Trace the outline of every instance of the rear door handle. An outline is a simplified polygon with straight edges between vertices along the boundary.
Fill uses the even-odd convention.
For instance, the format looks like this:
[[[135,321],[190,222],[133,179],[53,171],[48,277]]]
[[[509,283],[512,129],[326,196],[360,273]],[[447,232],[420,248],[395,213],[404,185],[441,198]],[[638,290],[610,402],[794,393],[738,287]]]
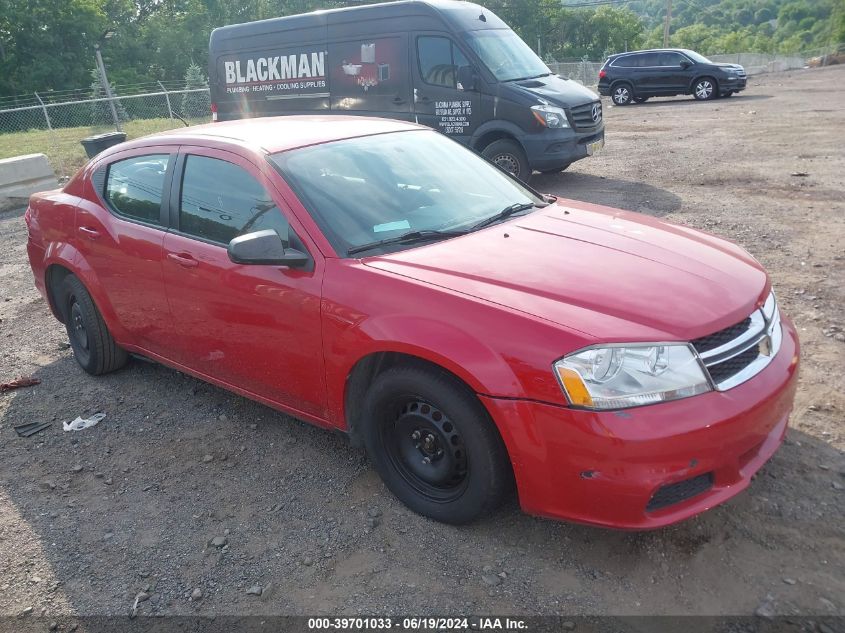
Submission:
[[[94,240],[100,237],[100,232],[94,229],[87,227],[82,226],[78,227],[78,231],[83,235],[89,239]]]
[[[192,268],[198,266],[198,261],[188,254],[168,253],[167,257],[174,262],[179,265],[188,268]]]

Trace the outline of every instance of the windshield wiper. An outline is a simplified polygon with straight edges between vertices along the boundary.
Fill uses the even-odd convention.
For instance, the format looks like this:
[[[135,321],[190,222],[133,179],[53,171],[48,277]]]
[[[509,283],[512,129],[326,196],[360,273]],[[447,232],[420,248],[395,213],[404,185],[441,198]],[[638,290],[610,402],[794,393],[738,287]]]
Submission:
[[[382,246],[394,244],[411,244],[426,241],[454,237],[466,234],[469,231],[463,230],[414,230],[395,237],[385,239],[352,247],[347,250],[347,255],[351,255]]]
[[[506,207],[496,214],[481,221],[471,226],[469,231],[474,231],[491,225],[503,220],[517,213],[536,207],[546,206],[544,205],[539,205],[529,202],[527,203],[516,203]]]

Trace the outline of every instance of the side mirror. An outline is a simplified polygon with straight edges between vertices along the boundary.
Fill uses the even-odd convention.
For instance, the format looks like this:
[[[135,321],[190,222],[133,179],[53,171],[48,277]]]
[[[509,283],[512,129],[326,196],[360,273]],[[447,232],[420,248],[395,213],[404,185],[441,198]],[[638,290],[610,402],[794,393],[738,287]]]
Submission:
[[[252,265],[268,265],[298,267],[306,265],[310,259],[307,254],[295,249],[285,247],[276,230],[268,229],[245,234],[234,238],[230,242],[227,249],[229,258],[233,263]]]
[[[688,60],[682,60],[680,64],[681,68],[685,70],[692,66],[694,64]]]
[[[468,91],[476,90],[477,78],[476,72],[472,66],[459,66],[457,70],[457,87],[459,90]]]

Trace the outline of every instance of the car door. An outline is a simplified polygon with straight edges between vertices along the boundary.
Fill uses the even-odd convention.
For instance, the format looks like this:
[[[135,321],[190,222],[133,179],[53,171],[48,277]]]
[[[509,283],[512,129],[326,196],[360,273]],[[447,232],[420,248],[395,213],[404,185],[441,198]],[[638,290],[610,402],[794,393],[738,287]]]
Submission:
[[[108,161],[94,167],[91,179],[96,201],[84,200],[77,206],[75,246],[96,277],[98,285],[104,291],[118,321],[116,330],[121,343],[138,346],[157,353],[163,349],[165,332],[169,326],[170,314],[165,294],[162,264],[162,247],[167,221],[167,195],[177,150],[171,145],[132,150],[113,155]]]
[[[634,71],[637,77],[635,85],[635,92],[651,95],[661,94],[665,92],[665,79],[663,71],[659,65],[659,53],[641,53],[636,56],[636,67]]]
[[[324,374],[320,330],[320,291],[323,261],[272,183],[272,176],[244,157],[225,151],[196,147],[183,147],[177,160],[170,203],[171,230],[164,239],[164,271],[167,296],[173,317],[173,359],[191,370],[309,416],[323,417],[325,410]],[[310,265],[301,268],[235,264],[228,258],[227,244],[235,236],[266,229],[274,229],[284,242],[311,255]]]
[[[459,88],[458,69],[472,64],[453,39],[442,34],[432,33],[421,33],[414,36],[413,93],[414,111],[417,122],[435,129],[447,135],[466,141],[477,128],[480,117],[480,94],[478,90],[464,90]]]
[[[682,62],[689,61],[685,56],[673,51],[665,51],[658,54],[658,62],[660,66],[663,86],[663,91],[667,93],[674,94],[685,92],[690,82],[690,72],[682,66]]]

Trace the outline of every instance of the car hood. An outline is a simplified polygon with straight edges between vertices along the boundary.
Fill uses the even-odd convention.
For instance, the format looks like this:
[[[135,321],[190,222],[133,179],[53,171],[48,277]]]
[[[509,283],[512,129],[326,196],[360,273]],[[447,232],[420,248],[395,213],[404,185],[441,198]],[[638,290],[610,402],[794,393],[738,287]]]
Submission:
[[[720,68],[728,68],[740,70],[744,70],[743,66],[738,64],[724,63],[714,63],[713,65]]]
[[[599,96],[592,91],[577,82],[563,78],[557,75],[552,75],[545,77],[511,82],[507,84],[530,96],[538,97],[551,104],[561,107],[573,107],[599,100]]]
[[[758,263],[740,247],[707,234],[633,213],[562,199],[554,205],[464,236],[392,254],[366,258],[363,264],[503,306],[606,342],[690,340],[738,323],[752,312],[768,290],[768,276]]]

